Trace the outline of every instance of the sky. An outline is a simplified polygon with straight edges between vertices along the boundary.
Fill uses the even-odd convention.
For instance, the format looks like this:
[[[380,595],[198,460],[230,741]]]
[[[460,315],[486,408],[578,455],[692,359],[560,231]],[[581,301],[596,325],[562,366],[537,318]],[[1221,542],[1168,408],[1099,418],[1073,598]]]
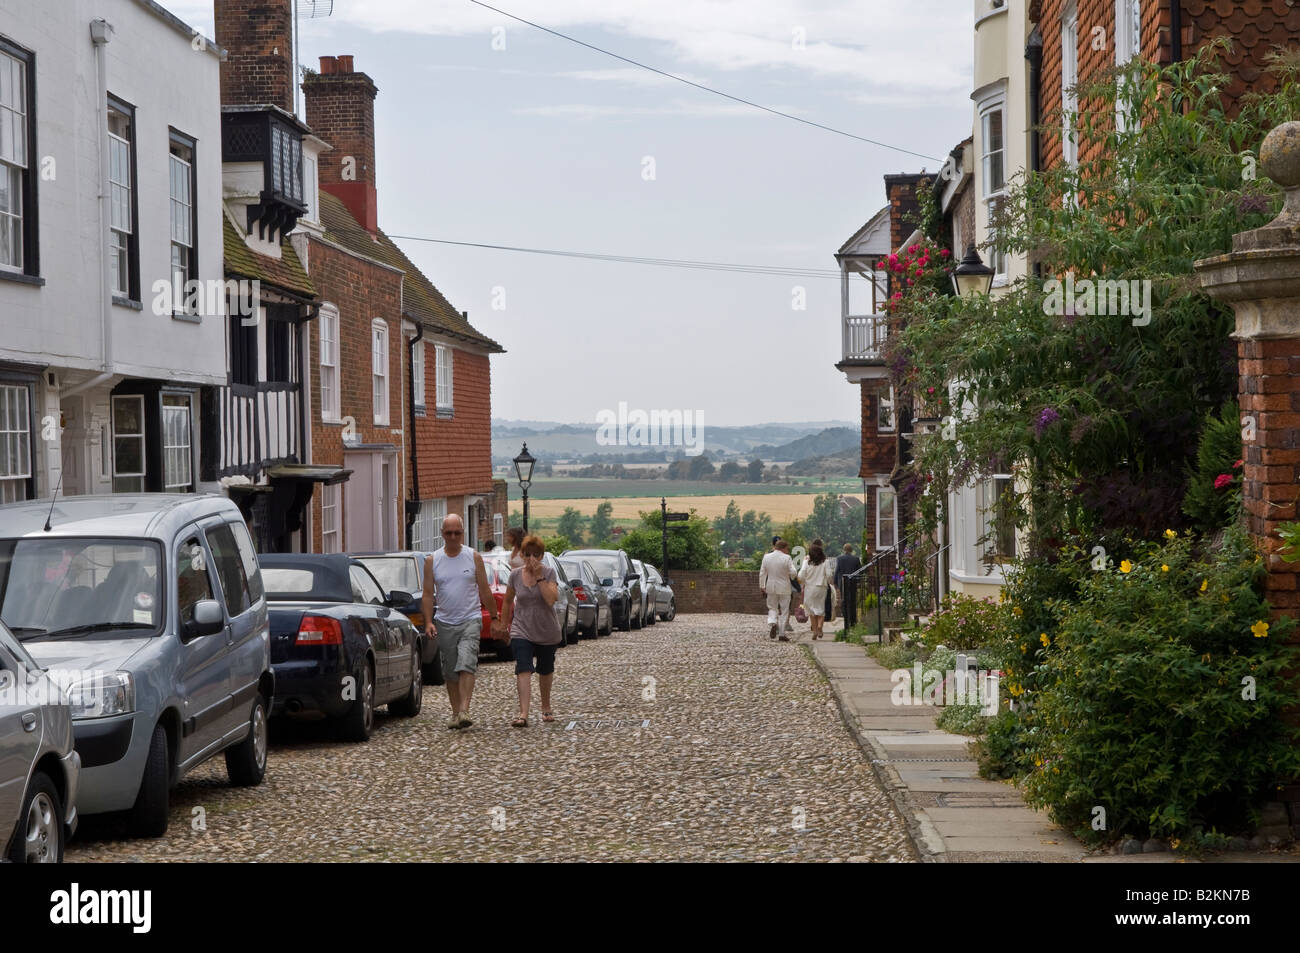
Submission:
[[[840,358],[840,298],[833,253],[885,203],[883,174],[937,169],[942,163],[832,133],[711,95],[515,21],[467,0],[335,0],[330,17],[305,18],[311,3],[301,0],[300,63],[317,69],[319,56],[347,54],[376,82],[376,163],[380,226],[390,235],[605,254],[814,269],[828,276],[792,277],[645,266],[399,240],[400,246],[474,326],[508,350],[492,358],[492,414],[499,418],[587,422],[616,407],[692,411],[707,425],[859,418],[859,394],[833,366]],[[956,0],[489,0],[493,6],[591,44],[748,100],[926,156],[943,156],[970,132],[974,4]],[[162,0],[164,7],[211,37],[212,0]]]

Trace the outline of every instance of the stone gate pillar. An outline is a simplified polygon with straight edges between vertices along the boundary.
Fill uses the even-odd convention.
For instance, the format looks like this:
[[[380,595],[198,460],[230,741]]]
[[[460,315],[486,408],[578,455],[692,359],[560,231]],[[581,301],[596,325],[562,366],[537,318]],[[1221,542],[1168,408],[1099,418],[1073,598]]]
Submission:
[[[1195,263],[1205,292],[1235,309],[1238,348],[1239,398],[1243,427],[1243,501],[1250,534],[1267,559],[1266,596],[1277,614],[1300,616],[1300,564],[1286,564],[1275,554],[1282,544],[1273,533],[1279,524],[1297,519],[1297,497],[1300,493],[1300,122],[1287,122],[1269,133],[1261,147],[1260,170],[1286,190],[1286,203],[1280,215],[1266,226],[1234,235],[1232,252]]]

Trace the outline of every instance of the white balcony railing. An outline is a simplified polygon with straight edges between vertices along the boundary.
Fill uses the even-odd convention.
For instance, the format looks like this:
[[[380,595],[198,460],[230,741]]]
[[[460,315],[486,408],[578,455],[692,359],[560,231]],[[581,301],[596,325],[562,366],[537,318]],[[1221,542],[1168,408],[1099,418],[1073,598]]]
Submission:
[[[843,360],[879,360],[882,356],[881,349],[887,333],[887,315],[883,314],[843,316]]]

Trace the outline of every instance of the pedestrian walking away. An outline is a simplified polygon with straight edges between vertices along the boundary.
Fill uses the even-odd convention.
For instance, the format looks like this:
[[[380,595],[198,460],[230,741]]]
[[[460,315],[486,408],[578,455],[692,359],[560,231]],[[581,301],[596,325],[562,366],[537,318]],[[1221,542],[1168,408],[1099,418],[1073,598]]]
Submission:
[[[861,561],[855,554],[853,545],[846,543],[842,549],[842,553],[836,560],[835,583],[839,596],[839,601],[845,629],[856,623],[856,617],[850,618],[850,610],[847,578],[861,569]]]
[[[827,559],[820,540],[814,540],[809,547],[807,558],[797,576],[806,588],[804,604],[808,611],[813,640],[818,640],[822,637],[825,612],[825,603],[833,577],[833,563]]]
[[[759,585],[760,591],[766,598],[768,609],[769,639],[779,637],[781,641],[790,641],[784,633],[789,614],[793,580],[796,574],[791,557],[779,547],[785,542],[779,538],[774,538],[773,549],[763,557],[760,567]]]
[[[525,563],[521,553],[521,548],[525,535],[522,528],[516,526],[508,529],[505,535],[505,543],[511,550],[508,562],[511,569],[519,568]]]
[[[510,645],[515,658],[519,713],[512,722],[513,727],[527,727],[531,697],[532,673],[537,673],[543,722],[554,722],[551,700],[556,650],[564,639],[554,609],[558,596],[558,581],[555,572],[543,562],[544,545],[540,537],[530,534],[521,545],[523,565],[511,572],[503,603],[503,625],[510,636]]]
[[[791,583],[792,589],[790,610],[786,617],[784,632],[788,634],[794,634],[793,620],[798,617],[799,609],[802,605],[803,594],[800,583],[796,580]],[[777,548],[788,556],[791,554],[789,542],[783,539],[777,543]],[[797,575],[798,564],[794,564]],[[805,617],[799,621],[806,621]]]
[[[465,728],[471,725],[470,709],[477,668],[482,625],[482,609],[488,609],[494,632],[500,621],[495,601],[488,583],[484,562],[480,554],[462,545],[464,537],[464,528],[460,515],[452,514],[445,518],[442,525],[444,547],[425,558],[422,606],[426,620],[426,633],[437,645],[441,658],[444,681],[452,711],[447,728]]]

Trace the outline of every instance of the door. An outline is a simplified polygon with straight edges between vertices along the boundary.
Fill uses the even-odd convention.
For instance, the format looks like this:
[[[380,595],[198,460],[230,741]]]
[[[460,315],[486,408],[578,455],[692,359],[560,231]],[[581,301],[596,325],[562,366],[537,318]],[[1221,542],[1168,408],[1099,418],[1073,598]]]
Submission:
[[[251,536],[244,522],[236,517],[226,522],[238,553],[251,605],[244,613],[232,620],[230,650],[232,709],[231,731],[242,731],[250,713],[254,696],[259,692],[262,674],[270,667],[268,610],[256,555]]]
[[[362,609],[359,613],[371,630],[375,651],[375,683],[376,705],[382,704],[394,694],[393,684],[401,669],[397,668],[395,634],[386,617],[393,611],[384,606],[385,594],[373,576],[362,566],[355,564],[349,567],[349,577],[355,602],[368,605],[372,611],[367,612]]]
[[[344,467],[352,470],[352,476],[343,485],[343,504],[348,552],[373,552],[383,550],[382,541],[376,537],[376,529],[380,525],[376,519],[375,501],[377,492],[374,454],[366,452],[345,454]]]
[[[227,661],[229,653],[228,627],[219,632],[198,637],[180,645],[177,692],[181,699],[183,722],[177,762],[184,767],[217,742],[223,733],[228,716],[230,688]],[[193,616],[194,604],[205,599],[222,600],[221,590],[213,572],[214,560],[197,528],[192,527],[178,538],[173,549],[171,575],[175,585],[176,631],[178,637]]]
[[[4,826],[10,820],[19,817],[28,775],[41,743],[43,728],[43,717],[39,706],[31,703],[34,699],[27,697],[27,667],[20,661],[0,646],[0,851],[5,845],[3,839],[9,832]]]
[[[379,482],[380,494],[378,502],[379,510],[379,522],[382,532],[382,548],[384,552],[393,552],[398,549],[395,520],[394,504],[396,495],[395,490],[395,470],[393,456],[385,453],[380,460],[380,477]]]

